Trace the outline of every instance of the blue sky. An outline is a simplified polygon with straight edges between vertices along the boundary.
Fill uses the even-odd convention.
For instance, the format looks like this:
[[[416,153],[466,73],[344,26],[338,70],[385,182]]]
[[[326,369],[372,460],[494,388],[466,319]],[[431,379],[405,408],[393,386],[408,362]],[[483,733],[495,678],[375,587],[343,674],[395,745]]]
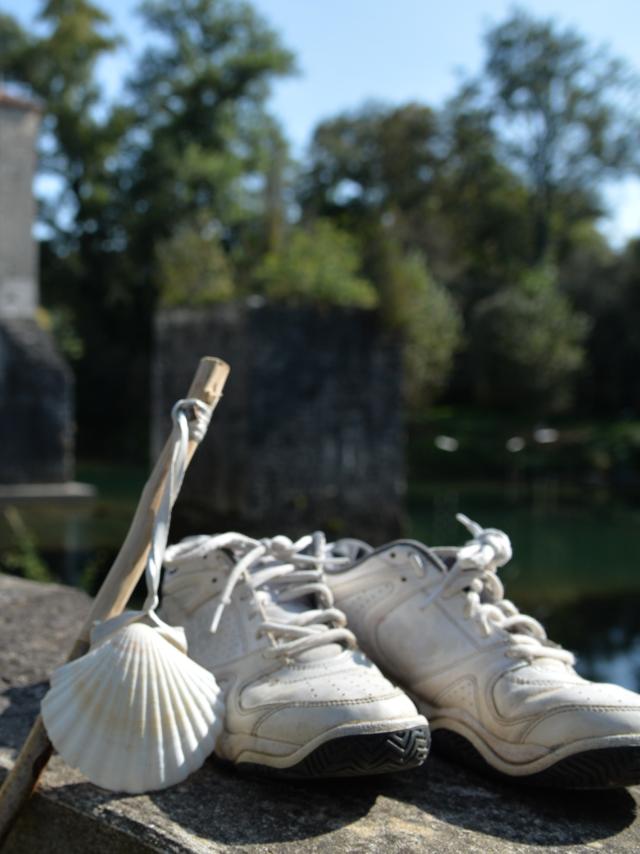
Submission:
[[[253,4],[282,36],[284,42],[298,57],[299,75],[275,84],[271,107],[280,119],[297,155],[303,154],[313,128],[319,120],[372,99],[396,103],[417,99],[437,106],[455,91],[461,72],[476,72],[482,63],[482,34],[488,25],[505,17],[513,5],[509,0],[392,0],[254,0]],[[573,25],[594,42],[608,44],[613,52],[640,68],[640,2],[634,0],[531,0],[521,4],[533,13],[557,18],[560,22]],[[110,93],[114,94],[145,37],[134,15],[135,0],[110,0],[104,3],[114,18],[117,27],[129,40],[116,57],[104,62],[99,72]],[[632,179],[607,187],[607,198],[611,214],[601,227],[614,243],[640,233],[640,180]],[[37,0],[0,0],[0,10],[14,13],[26,24],[40,5]]]

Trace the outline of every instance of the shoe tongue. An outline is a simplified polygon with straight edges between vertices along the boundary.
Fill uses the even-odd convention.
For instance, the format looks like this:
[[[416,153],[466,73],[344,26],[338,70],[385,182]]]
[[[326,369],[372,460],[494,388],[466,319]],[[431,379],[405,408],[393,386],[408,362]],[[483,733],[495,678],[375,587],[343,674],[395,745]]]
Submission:
[[[344,650],[339,644],[333,643],[329,644],[325,644],[308,649],[298,654],[297,659],[303,662],[326,660],[332,658],[334,658],[341,654]]]
[[[346,558],[353,563],[365,557],[373,551],[372,547],[363,541],[352,538],[343,538],[332,544],[330,550],[330,554],[335,557],[342,557]]]
[[[548,678],[561,680],[566,679],[568,672],[575,674],[573,668],[567,663],[558,659],[548,657],[537,657],[531,662],[526,664],[520,672],[524,672],[531,671],[532,678],[536,677],[540,678],[540,671],[543,670]]]

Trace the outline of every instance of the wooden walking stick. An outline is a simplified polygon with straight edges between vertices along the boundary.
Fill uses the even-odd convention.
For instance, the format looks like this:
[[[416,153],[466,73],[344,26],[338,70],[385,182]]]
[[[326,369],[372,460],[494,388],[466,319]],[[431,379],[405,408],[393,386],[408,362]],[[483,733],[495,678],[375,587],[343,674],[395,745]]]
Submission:
[[[169,438],[145,486],[126,538],[105,580],[96,596],[89,614],[68,658],[71,661],[85,654],[89,648],[91,630],[95,622],[105,620],[122,612],[144,571],[149,551],[154,522],[163,493],[173,453],[173,441]],[[38,716],[12,769],[0,790],[0,847],[6,838],[21,808],[34,788],[52,753],[52,747],[42,721],[42,716]],[[214,408],[220,397],[229,372],[229,366],[220,359],[206,357],[201,360],[188,393],[188,398],[195,398]],[[199,440],[190,436],[187,455],[187,465],[196,449]]]

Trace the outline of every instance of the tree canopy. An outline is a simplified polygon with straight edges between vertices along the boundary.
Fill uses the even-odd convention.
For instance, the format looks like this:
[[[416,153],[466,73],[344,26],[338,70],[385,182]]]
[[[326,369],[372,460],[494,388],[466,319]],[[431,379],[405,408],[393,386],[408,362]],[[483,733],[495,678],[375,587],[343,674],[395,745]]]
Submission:
[[[604,180],[637,171],[638,82],[629,67],[572,30],[517,9],[485,33],[485,65],[442,105],[367,103],[319,122],[304,157],[296,164],[268,101],[273,82],[295,72],[295,57],[248,1],[232,0],[150,0],[139,7],[147,36],[121,92],[106,100],[99,81],[97,65],[123,43],[104,6],[88,0],[43,0],[35,28],[23,28],[12,15],[0,14],[0,76],[38,97],[44,111],[39,170],[53,179],[41,200],[43,296],[54,327],[75,364],[81,449],[100,454],[99,437],[119,438],[121,452],[134,454],[146,445],[146,424],[117,433],[147,389],[153,311],[159,305],[202,305],[254,295],[285,302],[376,308],[390,332],[404,340],[407,398],[415,412],[439,395],[542,412],[572,405],[595,411],[640,405],[637,383],[628,367],[638,355],[635,331],[640,315],[637,245],[612,249],[598,232]],[[130,390],[121,391],[121,376],[132,378]]]
[[[495,124],[500,128],[505,155],[523,177],[533,193],[535,204],[535,261],[548,256],[565,222],[592,218],[602,211],[601,180],[608,175],[620,175],[638,168],[640,161],[635,143],[640,127],[637,77],[625,63],[611,56],[605,49],[592,47],[581,35],[570,28],[562,28],[552,20],[537,19],[523,10],[516,10],[507,20],[489,30],[486,36],[487,55],[483,78],[476,84],[492,110]]]

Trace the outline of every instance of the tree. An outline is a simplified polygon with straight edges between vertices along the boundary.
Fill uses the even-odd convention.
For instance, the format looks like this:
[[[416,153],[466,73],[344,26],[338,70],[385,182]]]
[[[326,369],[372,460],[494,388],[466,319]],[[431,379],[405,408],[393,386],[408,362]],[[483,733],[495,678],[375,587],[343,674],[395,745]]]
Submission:
[[[447,268],[444,277],[467,308],[520,275],[531,252],[531,238],[529,218],[530,194],[520,177],[501,159],[499,143],[492,121],[491,111],[478,107],[474,91],[464,88],[444,106],[441,116],[442,145],[446,152],[441,169],[439,184],[440,203],[443,216],[449,224],[451,239]]]
[[[341,115],[321,123],[314,131],[309,154],[309,164],[301,179],[299,197],[305,215],[330,217],[352,233],[365,236],[371,227],[383,221],[405,248],[420,248],[431,257],[439,255],[439,247],[443,241],[441,233],[446,226],[440,216],[436,187],[443,156],[440,143],[437,114],[426,106],[410,103],[396,108],[367,103],[359,110]]]
[[[593,220],[602,210],[601,183],[603,178],[621,175],[638,164],[636,141],[640,125],[630,101],[638,94],[638,81],[621,60],[611,58],[604,49],[593,49],[582,36],[570,29],[562,29],[553,21],[537,19],[517,9],[506,21],[490,29],[486,36],[487,57],[483,79],[477,82],[494,114],[495,126],[504,143],[505,157],[519,170],[533,193],[535,234],[534,260],[538,262],[550,255],[552,260],[557,254],[557,244],[566,223],[572,224],[582,219]]]
[[[414,409],[429,403],[445,388],[453,368],[454,358],[462,344],[462,318],[448,290],[433,278],[423,256],[415,250],[404,254],[392,236],[382,233],[377,240],[379,256],[377,266],[380,278],[376,282],[380,298],[380,312],[385,325],[400,336],[403,343],[403,355],[406,401]]]
[[[377,304],[377,295],[373,286],[358,274],[361,264],[357,249],[357,245],[349,235],[339,230],[328,221],[320,220],[306,226],[294,228],[278,250],[268,253],[256,270],[255,281],[260,291],[267,297],[295,304],[309,304],[322,306],[333,305],[369,308]]]
[[[333,207],[378,211],[396,207],[406,208],[423,195],[431,180],[436,157],[432,147],[437,125],[435,113],[428,108],[414,103],[392,108],[369,102],[358,110],[342,114],[323,122],[314,130],[309,155],[310,164],[302,185],[301,198],[312,212],[328,212]]]
[[[450,287],[464,302],[476,300],[521,274],[525,258],[530,254],[529,193],[522,180],[500,158],[500,150],[490,111],[479,106],[475,90],[465,88],[439,112],[416,102],[392,108],[372,104],[323,122],[315,130],[309,156],[309,164],[301,179],[300,200],[305,214],[328,216],[360,239],[367,276],[377,281],[377,242],[380,229],[398,243],[403,252],[419,252],[429,259],[429,266],[437,280]]]
[[[571,402],[576,378],[584,363],[585,353],[583,346],[589,325],[585,316],[574,311],[566,297],[559,291],[554,273],[548,269],[540,268],[525,276],[522,281],[480,301],[473,310],[470,327],[470,348],[479,401],[483,404],[541,414],[566,409]]]
[[[168,239],[159,243],[156,248],[156,273],[159,292],[159,302],[162,307],[210,305],[233,298],[235,289],[229,261],[221,245],[213,225],[201,216],[188,223],[182,223]]]
[[[640,359],[640,344],[637,331],[640,324],[640,240],[633,240],[621,251],[614,253],[600,236],[587,232],[573,249],[562,270],[565,291],[571,295],[576,305],[590,317],[591,325],[587,346],[587,368],[580,386],[580,402],[591,410],[600,413],[628,413],[640,407],[640,382],[638,378],[637,366]]]
[[[145,50],[128,85],[136,120],[123,167],[132,182],[128,195],[137,209],[145,212],[131,224],[133,250],[142,259],[151,257],[149,250],[156,239],[166,237],[180,220],[201,211],[216,219],[227,243],[232,243],[244,221],[263,213],[264,184],[273,144],[273,122],[264,109],[271,80],[291,72],[294,58],[249,4],[227,0],[164,0],[143,3],[139,9],[148,31],[154,35],[153,43]]]

